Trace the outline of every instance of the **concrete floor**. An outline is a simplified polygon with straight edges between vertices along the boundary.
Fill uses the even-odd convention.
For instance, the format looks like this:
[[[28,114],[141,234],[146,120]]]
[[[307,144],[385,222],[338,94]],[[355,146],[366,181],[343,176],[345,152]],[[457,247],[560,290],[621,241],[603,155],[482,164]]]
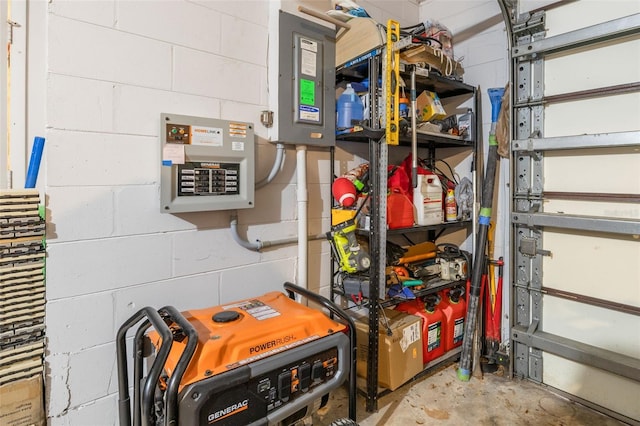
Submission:
[[[500,374],[485,374],[483,378],[472,377],[469,382],[461,382],[456,375],[457,364],[453,364],[408,384],[380,398],[377,413],[366,413],[364,397],[359,396],[357,406],[357,418],[359,426],[370,426],[395,425],[401,426],[420,425],[458,425],[511,426],[515,425],[566,426],[591,425],[604,426],[622,425],[623,423],[559,396],[542,387],[528,381],[507,379]],[[313,417],[313,426],[329,426],[333,420],[348,417],[348,402],[346,388],[342,387],[331,396],[328,405],[319,410]]]

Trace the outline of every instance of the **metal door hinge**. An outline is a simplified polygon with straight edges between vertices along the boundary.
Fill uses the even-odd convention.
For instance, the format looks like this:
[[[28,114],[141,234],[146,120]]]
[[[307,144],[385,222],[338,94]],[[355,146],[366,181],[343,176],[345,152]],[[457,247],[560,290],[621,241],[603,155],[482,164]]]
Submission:
[[[538,240],[534,238],[522,237],[520,241],[519,249],[520,253],[526,256],[535,257],[536,255],[551,256],[551,252],[548,250],[537,249],[537,244]]]

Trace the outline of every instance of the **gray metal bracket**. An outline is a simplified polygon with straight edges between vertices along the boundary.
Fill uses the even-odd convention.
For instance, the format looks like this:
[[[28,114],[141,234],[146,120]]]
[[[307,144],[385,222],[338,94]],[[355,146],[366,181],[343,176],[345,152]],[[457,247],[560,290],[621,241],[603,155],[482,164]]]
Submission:
[[[514,307],[512,312],[514,325],[528,329],[533,333],[540,325],[542,313],[542,255],[549,255],[547,251],[542,250],[542,230],[524,224],[515,222],[512,215],[512,225],[514,244],[518,249],[514,253],[515,270],[512,289]],[[513,78],[514,86],[513,117],[515,117],[514,136],[516,140],[536,140],[544,136],[544,64],[542,59],[534,56],[513,56]],[[542,151],[532,150],[513,150],[513,211],[519,214],[536,214],[542,210],[544,156]],[[542,383],[542,352],[513,338],[512,366],[514,375]],[[545,12],[520,15],[513,27],[514,46],[529,45],[545,37]]]

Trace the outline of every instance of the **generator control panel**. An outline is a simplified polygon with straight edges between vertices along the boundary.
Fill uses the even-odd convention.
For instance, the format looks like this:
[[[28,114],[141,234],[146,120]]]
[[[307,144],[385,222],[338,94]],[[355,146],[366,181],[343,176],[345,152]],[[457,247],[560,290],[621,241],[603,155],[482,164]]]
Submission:
[[[161,186],[161,213],[177,213],[252,208],[254,204],[254,133],[253,124],[242,122],[162,113],[161,118],[161,153],[162,157]]]

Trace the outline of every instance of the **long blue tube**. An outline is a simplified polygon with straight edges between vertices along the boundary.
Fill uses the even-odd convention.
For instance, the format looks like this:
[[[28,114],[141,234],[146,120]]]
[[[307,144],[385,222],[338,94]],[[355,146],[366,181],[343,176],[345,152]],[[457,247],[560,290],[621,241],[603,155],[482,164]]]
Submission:
[[[25,185],[25,188],[35,188],[36,183],[40,165],[45,142],[45,138],[39,137],[35,137],[27,173]]]

